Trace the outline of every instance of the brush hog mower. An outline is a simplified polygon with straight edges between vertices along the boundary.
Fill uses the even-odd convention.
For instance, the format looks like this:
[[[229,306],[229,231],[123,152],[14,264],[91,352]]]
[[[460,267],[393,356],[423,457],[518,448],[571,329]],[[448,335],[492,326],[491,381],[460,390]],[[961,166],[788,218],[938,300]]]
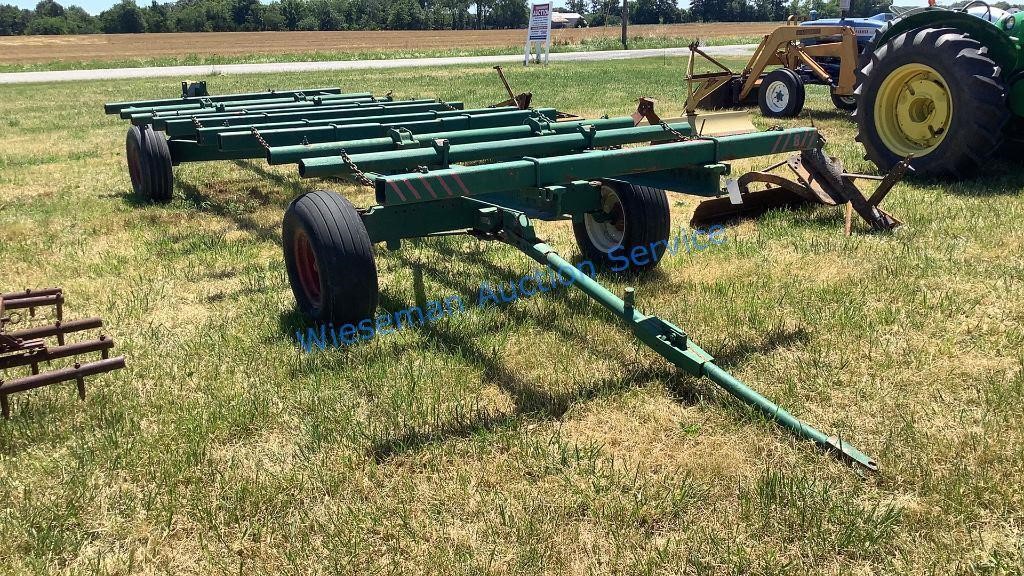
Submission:
[[[631,274],[655,270],[667,250],[671,225],[667,191],[714,199],[724,194],[721,179],[730,174],[730,160],[791,153],[809,155],[789,188],[798,190],[793,196],[808,201],[850,202],[874,228],[888,229],[897,224],[847,183],[840,167],[821,153],[822,138],[814,127],[756,132],[747,118],[739,125],[736,114],[663,120],[656,112],[653,100],[641,98],[635,115],[596,119],[567,118],[555,110],[492,109],[472,115],[456,110],[458,123],[445,124],[446,118],[409,121],[379,119],[362,124],[302,124],[279,127],[232,125],[223,128],[162,115],[167,130],[190,130],[188,148],[221,151],[255,147],[271,165],[293,164],[304,178],[346,179],[374,190],[374,204],[359,209],[339,193],[324,190],[302,194],[290,203],[283,218],[282,243],[289,280],[299,309],[313,321],[340,328],[340,340],[351,344],[357,329],[371,332],[382,320],[377,314],[379,290],[373,247],[376,243],[397,251],[407,239],[458,234],[504,243],[571,280],[571,284],[605,307],[651,349],[690,375],[705,376],[789,431],[871,471],[877,464],[838,435],[826,435],[784,410],[721,369],[682,329],[665,320],[639,312],[632,288],[619,297],[573,266],[535,233],[534,221],[570,221],[578,248],[586,260],[609,267],[625,254],[632,261]],[[763,181],[752,175],[742,180],[748,188]],[[754,202],[758,191],[750,189],[739,197]],[[227,123],[252,121],[243,117],[229,117]],[[134,102],[121,106],[138,109]]]
[[[102,328],[103,322],[98,318],[65,321],[63,317],[64,295],[60,287],[38,290],[28,290],[0,295],[0,405],[4,419],[11,415],[8,395],[62,382],[75,382],[80,399],[85,397],[85,378],[124,368],[124,356],[110,357],[110,351],[114,346],[113,339],[101,334],[96,339],[80,339],[70,342],[71,335]],[[51,323],[36,322],[39,310],[53,310],[55,320]],[[48,367],[58,360],[65,367],[41,371],[42,366]],[[99,357],[91,361],[83,361],[81,357]]]

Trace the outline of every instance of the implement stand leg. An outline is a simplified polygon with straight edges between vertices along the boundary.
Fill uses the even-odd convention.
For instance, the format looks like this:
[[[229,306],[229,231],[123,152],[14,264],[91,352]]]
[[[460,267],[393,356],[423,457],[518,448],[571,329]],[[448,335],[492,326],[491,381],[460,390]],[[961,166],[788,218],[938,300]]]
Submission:
[[[598,302],[628,324],[634,333],[643,343],[680,368],[695,376],[705,376],[745,403],[752,406],[799,437],[814,441],[818,446],[871,471],[879,469],[875,461],[838,437],[830,437],[794,416],[749,387],[715,364],[712,356],[693,343],[681,329],[655,316],[648,316],[633,308],[631,293],[628,302],[621,299],[558,255],[551,247],[533,237],[532,227],[524,216],[519,216],[519,228],[515,233],[507,227],[498,237],[513,245],[538,262],[563,275],[570,275],[576,287]]]

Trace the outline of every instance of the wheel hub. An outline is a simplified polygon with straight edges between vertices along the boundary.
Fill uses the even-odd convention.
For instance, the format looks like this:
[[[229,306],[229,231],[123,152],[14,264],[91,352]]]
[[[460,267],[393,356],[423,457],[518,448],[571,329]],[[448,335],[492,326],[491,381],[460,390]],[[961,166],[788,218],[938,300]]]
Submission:
[[[768,92],[769,98],[767,99],[768,107],[774,112],[782,112],[785,108],[790,98],[789,90],[785,83],[778,81],[773,81],[768,87]]]
[[[892,152],[902,156],[913,154],[920,155],[933,151],[944,139],[952,120],[953,107],[949,89],[940,74],[929,66],[915,63],[902,66],[893,71],[881,84],[875,104],[875,120],[877,131],[883,142]]]
[[[591,242],[596,248],[605,253],[609,253],[616,247],[622,245],[625,237],[625,218],[621,200],[616,192],[610,186],[604,185],[601,190],[601,212],[594,214],[585,214],[584,219],[585,229]]]

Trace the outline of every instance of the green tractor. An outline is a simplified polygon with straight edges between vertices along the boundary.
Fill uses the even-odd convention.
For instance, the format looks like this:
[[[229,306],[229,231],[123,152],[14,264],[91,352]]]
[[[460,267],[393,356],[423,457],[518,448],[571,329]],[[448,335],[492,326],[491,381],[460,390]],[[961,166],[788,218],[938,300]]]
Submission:
[[[912,156],[916,173],[923,176],[958,177],[979,167],[1020,127],[1024,111],[1024,48],[1017,33],[1024,25],[1024,12],[1010,13],[977,0],[958,10],[931,7],[902,11],[877,32],[865,50],[858,76],[856,121],[858,130],[857,140],[863,144],[868,158],[883,170],[888,170],[905,157]]]

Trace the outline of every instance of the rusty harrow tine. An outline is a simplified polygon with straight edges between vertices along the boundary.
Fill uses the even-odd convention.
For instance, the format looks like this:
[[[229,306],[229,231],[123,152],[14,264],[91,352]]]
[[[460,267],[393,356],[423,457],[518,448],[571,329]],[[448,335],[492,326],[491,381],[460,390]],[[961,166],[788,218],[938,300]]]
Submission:
[[[72,367],[58,370],[4,381],[0,380],[0,411],[5,419],[10,417],[10,409],[8,395],[58,383],[72,380],[76,381],[79,398],[84,400],[85,394],[85,386],[84,379],[87,377],[125,368],[125,360],[123,356],[116,357],[82,364],[77,363]]]
[[[28,351],[24,354],[0,357],[0,369],[7,369],[16,367],[33,365],[33,373],[38,373],[37,363],[46,362],[58,359],[94,352],[101,352],[103,360],[107,358],[110,350],[115,346],[114,340],[102,335],[96,340],[69,344],[61,346],[37,348]]]
[[[64,322],[59,322],[49,325],[24,329],[15,331],[8,331],[5,335],[18,340],[28,340],[56,336],[61,339],[67,334],[102,327],[103,323],[101,318],[94,317],[79,320],[75,320]]]

